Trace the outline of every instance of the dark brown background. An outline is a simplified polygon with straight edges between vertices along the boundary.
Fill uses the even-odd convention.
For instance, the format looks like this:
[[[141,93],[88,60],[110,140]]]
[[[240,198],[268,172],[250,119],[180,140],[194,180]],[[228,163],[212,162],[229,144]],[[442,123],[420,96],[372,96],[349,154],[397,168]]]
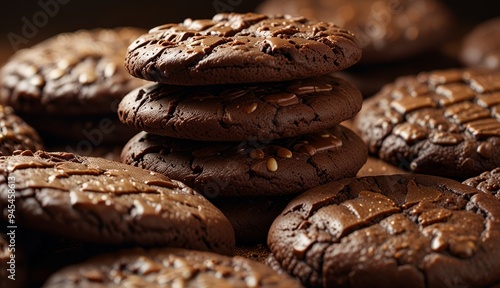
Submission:
[[[147,28],[151,28],[157,25],[174,22],[179,22],[186,18],[209,18],[221,10],[239,12],[253,11],[261,1],[239,0],[162,1],[154,0],[130,1],[109,0],[105,1],[60,0],[36,0],[30,1],[3,1],[1,8],[0,43],[2,47],[0,51],[0,61],[16,51],[8,39],[8,35],[18,35],[28,41],[16,48],[28,47],[52,35],[62,32],[72,31],[83,28],[129,26],[135,26]],[[443,0],[454,12],[459,20],[457,30],[464,31],[483,20],[499,15],[498,10],[493,7],[494,0],[476,0],[472,1],[456,0]],[[33,16],[43,10],[39,3],[57,3],[59,11],[53,16],[49,16],[46,24],[36,28],[36,33],[30,37],[24,37],[22,29],[26,25],[23,21],[23,17],[33,23]],[[67,3],[62,5],[58,1]],[[43,22],[43,15],[39,19]]]

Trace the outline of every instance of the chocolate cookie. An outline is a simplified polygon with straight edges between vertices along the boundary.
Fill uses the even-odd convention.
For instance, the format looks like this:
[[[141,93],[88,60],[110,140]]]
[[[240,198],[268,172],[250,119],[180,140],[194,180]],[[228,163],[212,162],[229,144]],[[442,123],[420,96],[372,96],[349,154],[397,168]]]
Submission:
[[[394,175],[345,179],[312,189],[295,198],[275,221],[270,229],[268,244],[275,258],[284,270],[299,278],[305,286],[322,287],[483,287],[500,280],[500,245],[500,203],[491,195],[449,179],[424,175]]]
[[[274,196],[295,194],[324,183],[346,177],[354,176],[366,160],[367,152],[362,140],[350,130],[340,126],[331,129],[295,138],[276,140],[268,143],[250,142],[199,142],[169,138],[141,132],[126,144],[121,155],[122,162],[164,174],[171,178],[180,180],[209,198],[220,196]]]
[[[323,76],[304,80],[270,83],[239,85],[179,87],[158,84],[139,88],[126,95],[119,105],[118,112],[121,121],[132,127],[154,134],[194,140],[215,141],[237,141],[256,140],[261,141],[291,137],[314,132],[334,126],[347,119],[354,117],[361,110],[362,97],[358,89],[344,80],[329,76]]]
[[[416,76],[403,77],[388,85],[379,93],[365,102],[361,111],[355,119],[362,137],[368,145],[369,151],[382,159],[399,167],[406,167],[414,172],[444,176],[460,179],[471,177],[500,166],[500,73],[493,73],[470,70],[451,69],[438,71],[424,72]]]
[[[119,253],[102,255],[80,264],[68,267],[56,273],[47,281],[43,287],[127,287],[288,287],[302,287],[299,282],[288,276],[276,274],[273,270],[263,264],[241,257],[229,257],[207,252],[170,248],[145,250],[139,249],[124,251]]]
[[[496,168],[492,170],[484,172],[479,175],[475,177],[469,178],[462,183],[469,186],[474,187],[486,193],[490,193],[500,200],[500,168]]]
[[[476,67],[480,67],[499,70],[500,68],[500,17],[494,18],[480,24],[467,34],[464,40],[460,56],[463,63],[468,66]]]
[[[221,212],[200,195],[180,182],[168,178],[163,175],[105,159],[79,156],[69,153],[51,153],[39,151],[34,154],[29,151],[25,151],[6,157],[0,157],[0,202],[4,219],[7,217],[8,187],[15,185],[16,223],[23,226],[83,241],[121,245],[159,246],[164,245],[214,251],[225,254],[231,254],[234,247],[234,234],[231,225]]]
[[[269,17],[264,15],[251,13],[244,14],[230,13],[222,13],[214,16],[212,20],[205,19],[199,20],[186,19],[183,23],[158,26],[139,38],[129,47],[125,65],[131,75],[144,79],[161,83],[183,85],[201,85],[282,81],[322,75],[347,68],[357,62],[361,56],[361,50],[356,42],[353,34],[330,23],[320,22],[300,17],[278,16]]]
[[[366,63],[382,63],[411,57],[436,47],[444,42],[452,29],[453,18],[449,9],[438,1],[432,0],[375,1],[371,0],[297,0],[293,1],[285,0],[267,0],[256,10],[262,13],[299,15],[324,21],[329,21],[354,32],[363,51],[361,62]]]
[[[144,83],[128,75],[123,66],[123,59],[128,45],[145,31],[133,28],[110,29],[81,30],[71,33],[63,33],[48,39],[30,48],[18,51],[0,71],[0,104],[12,106],[17,112],[28,114],[60,115],[98,115],[110,113],[124,95]]]
[[[43,148],[43,144],[37,132],[22,119],[16,115],[14,113],[11,107],[5,107],[0,105],[0,156],[5,155],[5,156],[10,155],[16,150],[31,150],[35,151]]]

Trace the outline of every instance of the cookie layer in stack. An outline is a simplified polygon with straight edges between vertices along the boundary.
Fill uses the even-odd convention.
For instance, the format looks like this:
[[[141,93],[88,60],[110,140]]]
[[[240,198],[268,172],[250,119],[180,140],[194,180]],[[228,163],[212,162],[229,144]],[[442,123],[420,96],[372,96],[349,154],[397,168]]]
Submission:
[[[352,132],[338,124],[355,116],[361,108],[362,97],[358,89],[344,80],[326,75],[346,68],[356,63],[361,57],[361,52],[352,33],[329,23],[313,21],[302,17],[272,16],[251,13],[245,14],[225,13],[216,15],[210,20],[186,20],[180,24],[168,24],[154,28],[136,40],[129,48],[125,65],[130,74],[156,83],[131,91],[119,104],[118,113],[121,121],[143,131],[130,140],[123,150],[121,157],[123,162],[158,172],[185,183],[204,195],[223,211],[233,224],[238,243],[264,241],[271,223],[291,198],[301,192],[330,181],[354,176],[366,160],[367,150],[361,139]]]

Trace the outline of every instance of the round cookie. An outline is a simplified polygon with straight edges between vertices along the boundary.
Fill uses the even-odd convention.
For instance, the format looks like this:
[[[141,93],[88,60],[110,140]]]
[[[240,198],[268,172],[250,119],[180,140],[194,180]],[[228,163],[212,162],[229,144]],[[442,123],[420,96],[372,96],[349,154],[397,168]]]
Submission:
[[[444,42],[450,34],[453,18],[449,9],[438,1],[432,0],[377,1],[369,0],[298,0],[294,1],[280,0],[267,0],[257,8],[258,12],[269,14],[282,14],[299,15],[310,18],[332,22],[339,26],[350,30],[355,34],[359,43],[363,50],[362,63],[382,63],[409,58],[436,47]]]
[[[484,172],[479,175],[475,177],[469,178],[462,183],[469,186],[474,187],[486,193],[490,193],[500,200],[500,168],[496,168],[492,170]]]
[[[11,155],[16,150],[32,150],[34,151],[43,149],[43,144],[37,132],[22,119],[13,113],[13,108],[0,105],[0,156],[4,156]]]
[[[366,100],[360,113],[356,116],[355,121],[363,139],[367,143],[369,151],[383,160],[400,167],[408,167],[413,172],[443,176],[460,179],[471,177],[500,166],[500,74],[463,69],[451,69],[420,73],[416,76],[400,77],[392,84],[387,85],[375,96]]]
[[[179,24],[167,24],[153,28],[130,45],[125,62],[125,66],[131,75],[151,81],[168,84],[185,85],[201,85],[284,81],[322,75],[347,68],[357,62],[361,56],[361,51],[353,34],[330,23],[320,22],[301,17],[275,16],[269,17],[264,15],[251,13],[242,14],[234,13],[220,13],[209,19],[196,20],[188,19]]]
[[[43,287],[112,287],[259,287],[302,287],[299,282],[288,276],[276,274],[272,269],[263,264],[239,256],[231,257],[219,255],[214,253],[172,248],[146,250],[138,249],[122,251],[118,253],[99,256],[80,264],[71,266],[57,272],[47,281]]]
[[[295,198],[275,221],[269,232],[268,244],[274,256],[283,269],[300,279],[305,286],[321,287],[484,287],[499,280],[500,262],[500,203],[493,196],[450,179],[425,175],[393,175],[345,179],[312,189]]]
[[[225,254],[231,254],[234,247],[234,233],[230,223],[221,212],[200,195],[180,182],[168,178],[159,174],[120,163],[99,158],[78,156],[70,153],[38,151],[34,154],[28,150],[6,157],[0,157],[0,201],[4,219],[7,217],[8,187],[15,186],[16,224],[46,232],[83,241],[117,245],[168,246],[214,251]]]
[[[21,50],[12,56],[0,72],[0,104],[12,106],[17,112],[26,114],[63,115],[98,115],[110,113],[124,95],[134,89],[145,83],[129,76],[123,67],[123,59],[128,45],[145,31],[133,28],[81,30],[75,32],[59,34],[40,43],[30,48]]]
[[[367,152],[362,140],[350,130],[341,126],[337,126],[332,129],[295,138],[275,140],[266,144],[255,142],[198,142],[164,137],[142,132],[137,135],[126,144],[121,155],[122,162],[166,175],[170,178],[180,180],[209,198],[233,196],[274,196],[295,194],[324,183],[342,178],[354,176],[366,160]]]
[[[500,17],[497,17],[482,23],[477,26],[465,36],[460,54],[460,58],[465,65],[473,67],[479,67],[500,70]]]
[[[361,108],[362,97],[358,89],[346,81],[332,76],[322,76],[313,78],[283,82],[237,85],[180,87],[157,84],[141,87],[126,95],[119,105],[118,112],[121,121],[128,125],[153,134],[193,140],[214,141],[244,141],[249,140],[266,141],[274,139],[291,137],[314,132],[334,126],[356,115]]]

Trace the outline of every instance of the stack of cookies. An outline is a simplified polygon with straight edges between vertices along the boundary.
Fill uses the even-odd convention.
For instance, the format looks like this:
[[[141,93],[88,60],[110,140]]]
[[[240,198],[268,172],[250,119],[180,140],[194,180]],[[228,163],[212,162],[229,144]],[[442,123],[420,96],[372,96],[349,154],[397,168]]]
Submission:
[[[353,34],[330,23],[318,22],[301,17],[279,16],[272,17],[251,13],[246,14],[226,13],[216,15],[210,20],[186,20],[180,24],[168,24],[154,28],[136,40],[129,48],[125,65],[131,75],[156,83],[137,89],[126,95],[119,105],[118,112],[120,121],[143,131],[130,140],[123,149],[121,159],[125,163],[151,170],[181,181],[201,193],[222,210],[232,223],[239,243],[264,241],[271,223],[293,196],[308,189],[335,180],[354,176],[366,160],[367,150],[362,140],[352,132],[338,124],[353,117],[361,109],[362,97],[359,90],[346,81],[326,74],[347,68],[360,60],[361,53]]]

